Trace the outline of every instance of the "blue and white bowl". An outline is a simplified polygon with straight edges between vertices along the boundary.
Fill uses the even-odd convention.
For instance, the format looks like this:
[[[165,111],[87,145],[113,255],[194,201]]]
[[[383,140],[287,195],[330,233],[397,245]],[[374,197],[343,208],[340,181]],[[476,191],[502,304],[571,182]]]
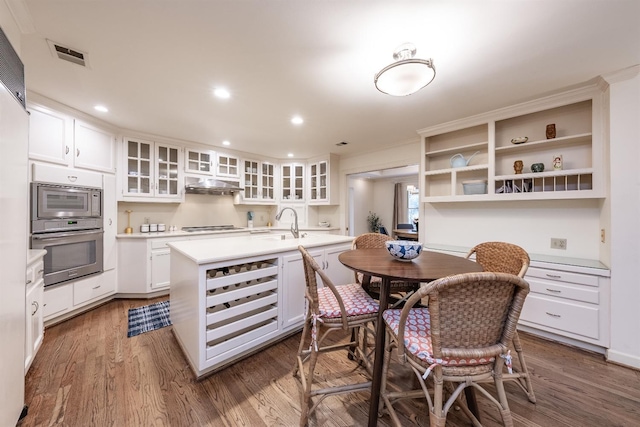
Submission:
[[[393,241],[386,241],[385,244],[387,249],[392,256],[396,259],[400,261],[409,262],[413,259],[419,256],[422,250],[422,244],[418,242],[412,241],[395,240]]]

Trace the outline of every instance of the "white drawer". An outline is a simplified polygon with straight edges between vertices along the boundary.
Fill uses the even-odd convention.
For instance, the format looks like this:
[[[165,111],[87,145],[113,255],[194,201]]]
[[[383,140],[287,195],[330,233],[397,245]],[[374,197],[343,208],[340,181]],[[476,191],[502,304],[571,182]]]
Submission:
[[[600,338],[599,323],[600,309],[596,306],[588,306],[588,305],[555,299],[533,294],[529,294],[526,299],[520,318],[523,324],[531,323],[555,330],[568,332],[597,340]]]
[[[73,306],[73,283],[66,284],[49,287],[45,287],[44,292],[44,305],[43,312],[44,320],[48,320],[50,318],[68,311]]]
[[[74,283],[73,298],[74,307],[99,297],[115,292],[115,281],[111,280],[105,280],[105,274],[101,274],[78,281]]]
[[[158,238],[150,239],[151,249],[161,249],[168,248],[168,243],[173,242],[188,240],[189,239],[185,236],[186,237],[166,238]]]
[[[543,269],[532,267],[530,267],[527,271],[525,279],[527,280],[531,277],[535,277],[544,279],[585,285],[597,287],[599,283],[598,281],[598,277],[590,275],[553,270]]]
[[[600,303],[600,292],[599,288],[578,284],[574,284],[534,278],[528,278],[531,292],[570,300],[582,301],[587,303],[598,304]]]

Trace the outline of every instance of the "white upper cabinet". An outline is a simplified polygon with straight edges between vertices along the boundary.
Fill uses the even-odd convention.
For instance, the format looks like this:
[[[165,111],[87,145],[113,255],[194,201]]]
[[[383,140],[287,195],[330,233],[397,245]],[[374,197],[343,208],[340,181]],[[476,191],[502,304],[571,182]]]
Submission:
[[[286,163],[281,166],[282,179],[281,180],[281,192],[280,199],[284,202],[305,202],[305,165],[300,163]]]
[[[190,173],[206,175],[210,176],[214,174],[214,170],[215,152],[208,150],[200,150],[189,148],[185,148],[185,172]]]
[[[111,173],[115,173],[115,156],[116,138],[112,133],[53,110],[38,106],[29,106],[30,118],[29,155],[30,159],[79,168]]]
[[[182,176],[182,151],[180,147],[132,138],[125,138],[123,142],[124,162],[125,167],[122,174],[121,195],[123,199],[143,201],[182,201],[184,197],[184,184]]]
[[[78,168],[82,168],[101,171],[111,173],[115,173],[115,154],[116,140],[114,135],[108,132],[81,121],[75,120],[74,125],[74,166]]]
[[[603,92],[596,84],[587,87],[421,130],[421,181],[422,201],[430,203],[460,201],[564,199],[605,198],[606,150],[602,135],[606,125],[603,110]]]
[[[307,166],[309,176],[308,178],[309,186],[308,201],[310,205],[336,205],[340,203],[339,196],[339,188],[338,175],[339,161],[337,155],[331,154],[330,155],[310,160]]]
[[[240,184],[244,187],[244,191],[240,193],[238,202],[244,204],[276,204],[276,164],[269,162],[246,159],[242,161],[241,174],[242,176]]]

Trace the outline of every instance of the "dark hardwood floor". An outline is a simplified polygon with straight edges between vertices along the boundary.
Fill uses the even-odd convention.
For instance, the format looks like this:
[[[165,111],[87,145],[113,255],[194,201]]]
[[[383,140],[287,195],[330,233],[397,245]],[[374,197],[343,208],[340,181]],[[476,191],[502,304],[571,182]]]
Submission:
[[[127,339],[127,309],[147,304],[156,300],[115,300],[87,313],[46,329],[44,342],[26,378],[26,402],[29,406],[28,414],[19,426],[296,426],[299,419],[299,388],[291,373],[299,338],[298,334],[199,381],[195,379],[169,327]],[[515,426],[640,426],[640,372],[605,362],[602,356],[521,333],[537,399],[537,404],[530,403],[514,383],[506,386]],[[311,426],[366,426],[369,400],[368,392],[326,398],[312,417]],[[337,375],[336,382],[344,382],[361,375],[342,354],[324,355],[317,370],[322,374]],[[426,403],[417,400],[402,404],[403,425],[429,426]],[[498,411],[481,396],[477,396],[483,424],[487,426],[501,425]],[[460,410],[451,410],[447,426],[465,426],[470,425]],[[394,365],[395,381],[412,381],[411,375],[401,365]],[[389,416],[379,418],[379,426],[391,426]]]

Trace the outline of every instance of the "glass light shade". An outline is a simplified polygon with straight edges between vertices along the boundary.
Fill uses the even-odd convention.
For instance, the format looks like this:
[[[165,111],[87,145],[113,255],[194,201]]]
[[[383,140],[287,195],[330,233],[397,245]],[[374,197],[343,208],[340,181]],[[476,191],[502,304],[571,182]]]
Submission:
[[[414,93],[426,86],[435,78],[435,69],[431,60],[411,59],[405,59],[392,64],[384,68],[375,76],[374,81],[377,89],[382,92],[394,96],[406,96]]]

